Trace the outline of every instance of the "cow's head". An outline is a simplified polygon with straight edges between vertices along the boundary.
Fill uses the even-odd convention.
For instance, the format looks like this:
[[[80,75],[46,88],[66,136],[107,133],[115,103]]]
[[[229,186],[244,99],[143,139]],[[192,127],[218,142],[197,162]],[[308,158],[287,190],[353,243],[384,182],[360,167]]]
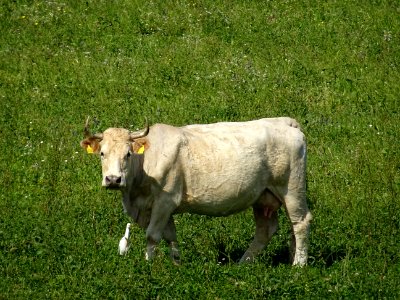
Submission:
[[[147,119],[145,128],[139,131],[131,132],[129,130],[121,128],[110,128],[101,133],[91,134],[88,128],[89,117],[86,122],[84,131],[85,139],[80,142],[80,145],[90,153],[95,153],[101,156],[103,181],[102,182],[102,186],[109,188],[115,188],[117,189],[126,187],[129,178],[132,176],[133,168],[131,164],[136,155],[140,155],[142,145],[136,141],[144,137],[148,134],[149,130]]]

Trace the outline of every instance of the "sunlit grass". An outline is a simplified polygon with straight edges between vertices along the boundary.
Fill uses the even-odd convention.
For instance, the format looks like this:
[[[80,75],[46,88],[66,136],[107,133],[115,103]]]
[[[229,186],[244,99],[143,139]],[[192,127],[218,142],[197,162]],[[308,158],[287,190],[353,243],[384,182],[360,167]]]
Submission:
[[[399,118],[400,5],[395,1],[357,3],[345,1],[312,2],[262,1],[251,2],[239,1],[66,1],[5,1],[0,7],[0,259],[0,298],[12,299],[43,298],[119,298],[123,299],[174,298],[234,299],[239,298],[399,298],[399,189],[400,183]],[[143,230],[133,227],[131,248],[127,257],[118,257],[117,246],[129,219],[123,212],[119,195],[100,189],[101,173],[98,158],[84,154],[79,147],[85,118],[92,115],[94,130],[100,131],[112,126],[140,128],[146,115],[152,123],[161,122],[177,125],[223,121],[240,121],[263,117],[292,116],[300,122],[308,140],[308,196],[314,219],[311,233],[309,266],[303,269],[293,268],[288,264],[289,225],[284,213],[280,212],[280,229],[255,264],[244,266],[235,263],[252,239],[254,227],[250,210],[226,219],[182,214],[176,218],[184,265],[176,267],[170,263],[165,245],[161,245],[158,256],[152,264],[144,261],[145,240]]]

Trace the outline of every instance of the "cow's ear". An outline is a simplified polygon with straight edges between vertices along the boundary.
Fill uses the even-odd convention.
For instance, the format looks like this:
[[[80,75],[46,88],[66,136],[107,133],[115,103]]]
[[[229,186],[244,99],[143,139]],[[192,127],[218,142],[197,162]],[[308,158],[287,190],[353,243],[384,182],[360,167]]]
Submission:
[[[142,138],[141,138],[133,141],[132,145],[132,149],[134,153],[138,154],[142,154],[146,151],[147,151],[149,147],[149,143],[146,139]]]
[[[86,138],[80,142],[81,147],[87,151],[87,153],[93,154],[91,153],[98,153],[100,149],[100,145],[98,139],[94,138]]]

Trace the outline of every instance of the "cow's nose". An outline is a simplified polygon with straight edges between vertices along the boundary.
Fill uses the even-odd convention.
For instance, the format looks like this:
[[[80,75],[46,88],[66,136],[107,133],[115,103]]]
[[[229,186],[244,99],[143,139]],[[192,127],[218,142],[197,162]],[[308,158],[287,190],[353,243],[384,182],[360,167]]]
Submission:
[[[111,175],[110,176],[106,176],[105,180],[107,188],[108,187],[119,187],[122,181],[121,176],[117,176]]]

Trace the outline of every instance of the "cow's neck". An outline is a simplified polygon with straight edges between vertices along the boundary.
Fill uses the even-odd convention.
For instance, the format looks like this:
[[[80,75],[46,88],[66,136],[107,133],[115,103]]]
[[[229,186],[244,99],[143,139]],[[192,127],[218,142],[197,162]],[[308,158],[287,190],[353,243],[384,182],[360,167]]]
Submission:
[[[142,186],[145,180],[145,174],[143,168],[144,157],[145,156],[141,155],[136,157],[132,161],[130,167],[133,171],[132,173],[133,175],[129,178],[125,189],[121,190],[125,198],[125,196],[134,197],[140,195]]]
[[[132,161],[131,166],[132,174],[134,174],[127,183],[127,187],[122,190],[122,202],[125,212],[132,217],[134,221],[144,228],[147,227],[151,210],[152,201],[149,201],[150,191],[151,189],[149,183],[148,185],[147,177],[143,169],[144,156],[142,155],[136,158],[136,160]]]

